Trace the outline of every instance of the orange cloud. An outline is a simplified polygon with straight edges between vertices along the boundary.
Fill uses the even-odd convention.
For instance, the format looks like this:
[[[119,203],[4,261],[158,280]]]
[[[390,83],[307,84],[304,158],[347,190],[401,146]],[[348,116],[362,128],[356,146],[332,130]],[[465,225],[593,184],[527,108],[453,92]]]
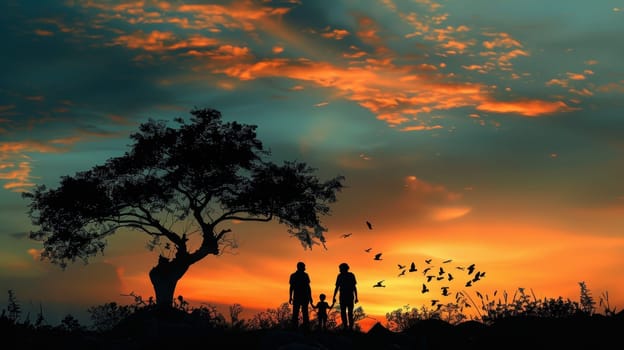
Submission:
[[[30,152],[43,153],[58,153],[63,151],[63,149],[37,141],[24,141],[22,142],[10,142],[0,143],[0,180],[5,180],[6,182],[3,186],[4,189],[16,192],[24,192],[27,188],[35,186],[31,179],[31,173],[32,169],[30,163],[30,158],[25,154]]]
[[[24,141],[20,142],[8,142],[0,143],[0,160],[2,160],[4,156],[11,154],[28,152],[49,153],[55,153],[62,152],[63,150],[53,146],[48,145],[44,143],[37,141]]]
[[[371,45],[379,47],[382,43],[381,39],[378,35],[379,27],[375,21],[371,18],[362,14],[358,14],[356,17],[358,28],[356,32],[356,36],[365,43]]]
[[[549,86],[557,85],[563,87],[568,87],[568,80],[566,79],[551,79],[550,81],[546,82],[546,85]]]
[[[399,13],[399,16],[410,25],[414,28],[414,32],[406,34],[405,37],[410,38],[416,36],[421,36],[425,33],[429,32],[430,28],[430,24],[428,23],[416,13],[412,12],[408,14]]]
[[[393,113],[382,113],[377,115],[377,119],[382,120],[386,122],[391,126],[395,126],[406,122],[410,120],[404,116],[399,113],[395,112]],[[369,104],[365,103],[360,103],[362,106],[371,109]],[[377,108],[373,106],[372,106],[372,108]]]
[[[36,249],[32,248],[27,250],[27,254],[32,257],[33,261],[39,261],[41,256],[41,249]]]
[[[0,174],[0,180],[9,180],[3,187],[8,190],[19,192],[23,191],[27,188],[35,185],[30,180],[31,167],[29,162],[24,161],[19,163],[17,167],[9,167],[10,170],[3,170]]]
[[[335,29],[331,31],[326,33],[322,33],[321,35],[326,38],[331,38],[336,40],[340,40],[349,35],[350,34],[347,30],[341,29]]]
[[[194,35],[187,39],[179,39],[171,32],[164,32],[155,30],[147,34],[141,31],[138,31],[129,35],[122,35],[113,40],[113,45],[118,45],[125,46],[131,49],[141,49],[147,51],[168,51],[189,48],[195,48],[213,46],[217,44],[219,40],[198,35]]]
[[[237,87],[236,86],[232,81],[220,81],[216,83],[218,87],[224,90],[233,90]]]
[[[476,109],[484,111],[500,113],[508,113],[517,114],[528,117],[534,117],[562,112],[567,112],[575,109],[568,106],[562,101],[549,101],[532,99],[534,100],[506,101],[487,101],[477,105]]]
[[[434,11],[443,6],[439,3],[431,0],[415,0],[416,3],[422,4],[427,6],[430,11]]]
[[[444,186],[429,183],[413,175],[404,178],[404,186],[406,190],[402,198],[396,203],[398,211],[407,213],[416,218],[423,218],[438,221],[445,221],[459,218],[464,216],[471,212],[471,207],[457,204],[462,197],[461,193],[451,192]]]
[[[252,80],[264,76],[277,76],[280,68],[286,66],[289,62],[285,59],[274,59],[272,60],[266,60],[250,64],[244,64],[244,63],[227,66],[224,68],[218,68],[213,71],[217,73],[224,73],[229,76],[235,77],[241,80]]]
[[[444,128],[440,125],[435,125],[431,126],[423,125],[418,125],[414,126],[409,126],[399,129],[402,131],[416,131],[431,130]]]
[[[565,111],[570,108],[562,102],[537,101],[495,102],[491,92],[492,88],[484,84],[457,81],[453,72],[443,76],[435,65],[419,62],[412,65],[398,65],[402,58],[386,46],[380,27],[374,19],[360,13],[355,13],[356,27],[353,32],[363,43],[372,46],[365,51],[352,46],[341,56],[351,60],[346,67],[326,62],[319,62],[309,58],[294,59],[278,58],[256,60],[249,48],[222,43],[217,39],[198,35],[187,37],[168,31],[137,32],[116,37],[114,44],[150,52],[164,52],[185,49],[184,55],[211,59],[202,61],[197,68],[245,81],[270,77],[279,77],[311,82],[319,86],[334,89],[339,96],[357,103],[391,126],[399,126],[414,120],[418,114],[464,107],[472,107],[482,110],[533,116]],[[188,4],[174,5],[167,3],[168,15],[175,16],[177,12],[190,20],[184,27],[205,30],[242,29],[257,38],[255,30],[260,29],[278,38],[278,42],[296,45],[313,57],[318,51],[302,32],[294,30],[278,18],[289,12],[289,8],[265,6],[252,1],[244,0],[225,5],[209,4]],[[487,51],[478,56],[468,50],[475,45],[477,39],[465,37],[472,29],[465,25],[443,25],[449,14],[437,13],[430,15],[413,13],[397,14],[425,39],[436,43],[431,47],[444,56],[467,53],[471,57],[484,57],[486,62],[463,65],[464,69],[487,73],[494,69],[511,71],[511,60],[521,56],[530,56],[519,41],[507,33],[485,32],[482,44]],[[135,1],[120,7],[101,5],[103,11],[120,12],[127,16],[145,16],[154,5]],[[321,35],[328,38],[341,39],[351,34],[348,30],[327,28]],[[441,7],[433,1],[419,1],[430,11],[437,11]],[[441,126],[405,126],[402,130],[424,130]],[[273,46],[272,51],[279,54],[283,51],[283,46]],[[391,1],[384,4],[392,11],[398,11]],[[221,88],[231,89],[236,87],[229,82]],[[518,79],[522,76],[511,72],[512,79]],[[92,3],[82,5],[96,7]]]
[[[214,60],[218,60],[225,61],[228,63],[232,61],[245,60],[251,58],[250,52],[249,48],[245,47],[241,47],[230,45],[222,45],[217,48],[205,51],[190,50],[183,55],[199,57],[208,57]]]
[[[230,45],[223,45],[218,47],[215,51],[216,55],[212,57],[215,59],[221,59],[230,60],[234,59],[238,57],[244,57],[249,56],[250,52],[249,48],[245,47],[241,47]]]
[[[438,208],[432,213],[432,218],[437,221],[444,221],[456,219],[464,216],[468,214],[472,209],[469,207],[460,206],[458,207],[448,207]]]
[[[129,120],[129,119],[122,116],[116,115],[108,115],[108,118],[113,122],[120,125],[134,125],[134,123]]]
[[[55,139],[50,140],[50,143],[55,144],[71,145],[76,143],[80,141],[82,138],[79,136],[72,136],[70,137]]]
[[[154,2],[138,1],[119,4],[114,4],[90,1],[79,1],[80,6],[87,8],[93,8],[102,12],[98,15],[98,22],[118,20],[124,20],[131,24],[142,23],[172,23],[186,29],[193,29],[214,32],[221,31],[220,27],[242,29],[248,31],[254,31],[258,26],[258,22],[268,17],[285,15],[291,9],[284,7],[259,6],[256,2],[249,0],[243,0],[224,5],[210,4],[187,4],[175,5],[166,1]],[[170,18],[163,19],[161,13],[153,9],[165,12]],[[182,17],[175,17],[180,13]]]
[[[193,27],[198,28],[212,28],[217,25],[221,25],[228,29],[237,28],[249,31],[254,31],[257,27],[257,23],[268,17],[275,16],[280,16],[289,12],[290,8],[280,7],[275,8],[266,6],[259,6],[252,1],[242,1],[233,3],[228,6],[222,5],[203,4],[181,5],[175,10],[182,13],[189,13],[194,16]]]
[[[385,121],[392,125],[399,125],[409,121],[412,115],[475,105],[476,110],[513,114],[532,117],[574,110],[564,102],[540,100],[496,101],[485,86],[477,84],[453,83],[443,83],[439,77],[422,75],[407,74],[410,67],[396,67],[391,64],[374,62],[368,67],[354,67],[342,68],[326,63],[319,63],[306,60],[293,61],[286,59],[274,59],[251,63],[242,63],[214,70],[242,80],[251,80],[264,77],[280,76],[298,80],[310,81],[320,86],[334,88],[340,91],[345,98],[352,100],[376,114],[377,118]]]
[[[595,94],[586,88],[579,89],[571,88],[573,89],[569,89],[569,92],[577,95],[584,96],[592,96]]]
[[[461,198],[461,194],[451,192],[447,190],[444,186],[440,185],[434,185],[424,181],[420,179],[413,175],[405,177],[404,183],[404,187],[408,189],[410,193],[413,193],[420,197],[436,198],[436,200],[453,201]]]
[[[118,135],[114,133],[96,132],[81,129],[77,135],[54,139],[45,142],[29,140],[18,142],[6,142],[0,143],[0,180],[6,180],[7,182],[3,187],[6,189],[18,192],[24,191],[29,187],[36,185],[31,181],[32,177],[31,159],[28,153],[60,153],[67,152],[70,146],[84,140],[94,137],[113,137]]]
[[[500,55],[498,60],[499,64],[500,65],[509,64],[509,61],[514,58],[521,56],[529,56],[529,53],[523,50],[517,49],[501,54]]]
[[[569,79],[574,80],[585,80],[586,78],[583,74],[567,72],[566,75],[567,75]]]
[[[40,29],[36,29],[35,32],[36,35],[41,36],[53,36],[54,34],[54,32],[47,30]]]
[[[602,85],[597,88],[598,91],[605,93],[613,92],[620,93],[624,93],[624,81],[623,81],[619,83],[617,82],[609,83]]]
[[[472,71],[476,71],[483,74],[487,73],[489,69],[488,69],[483,65],[474,64],[470,65],[462,65],[462,68]]]
[[[496,48],[503,47],[503,48],[522,47],[521,43],[513,38],[507,33],[485,33],[483,34],[490,37],[494,37],[494,39],[490,41],[484,41],[483,46],[489,50]]]

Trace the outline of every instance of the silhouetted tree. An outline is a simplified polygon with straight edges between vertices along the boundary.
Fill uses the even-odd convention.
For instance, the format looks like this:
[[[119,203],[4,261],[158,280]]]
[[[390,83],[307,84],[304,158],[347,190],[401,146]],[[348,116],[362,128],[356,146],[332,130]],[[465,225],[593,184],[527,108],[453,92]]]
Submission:
[[[249,329],[254,330],[266,329],[283,328],[287,328],[291,324],[292,310],[291,306],[288,302],[280,304],[280,306],[274,309],[268,309],[265,311],[255,314],[248,322]]]
[[[287,161],[281,165],[262,159],[271,154],[256,137],[256,126],[222,121],[221,113],[213,109],[193,109],[189,122],[175,117],[176,128],[163,121],[150,120],[140,125],[139,131],[130,136],[133,141],[131,149],[122,156],[109,159],[103,164],[70,176],[63,176],[57,189],[49,189],[43,184],[22,195],[30,201],[28,213],[37,230],[30,233],[30,238],[44,242],[41,257],[63,267],[79,258],[87,263],[88,259],[104,251],[107,238],[117,232],[139,231],[149,236],[151,247],[161,246],[169,250],[171,256],[160,255],[156,264],[149,273],[158,306],[172,306],[176,285],[191,265],[210,255],[220,255],[225,247],[235,247],[226,224],[233,221],[276,221],[287,226],[287,232],[298,238],[306,249],[325,241],[323,234],[328,230],[321,225],[320,216],[330,214],[329,204],[336,201],[336,194],[342,189],[344,177],[340,175],[323,182],[314,175],[315,170],[303,162]],[[200,237],[193,250],[187,243],[193,233]]]
[[[18,322],[21,315],[22,310],[21,307],[13,290],[8,290],[8,303],[7,307],[8,315],[8,319],[12,321],[13,323],[17,323]]]
[[[580,290],[580,302],[582,311],[589,315],[593,314],[595,307],[595,302],[592,296],[591,292],[584,281],[579,282]]]
[[[67,314],[61,321],[57,328],[64,331],[72,333],[83,331],[85,330],[85,329],[73,315],[69,314]]]
[[[115,302],[111,302],[100,305],[89,307],[87,311],[90,315],[90,318],[92,322],[92,327],[98,332],[103,332],[111,330],[123,320],[130,316],[134,312],[138,309],[134,306],[126,305],[120,305]]]
[[[231,326],[234,328],[244,328],[245,326],[245,320],[240,317],[240,315],[243,311],[243,308],[241,304],[237,303],[234,304],[229,306],[229,313],[231,321]]]

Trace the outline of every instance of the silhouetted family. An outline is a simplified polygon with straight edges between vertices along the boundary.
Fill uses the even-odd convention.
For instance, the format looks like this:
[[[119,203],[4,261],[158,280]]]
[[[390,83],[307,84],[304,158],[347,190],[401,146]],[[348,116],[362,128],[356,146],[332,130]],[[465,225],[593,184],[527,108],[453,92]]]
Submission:
[[[292,317],[292,328],[297,329],[299,325],[299,316],[301,313],[302,319],[302,326],[305,330],[309,329],[309,313],[308,304],[317,311],[317,318],[320,330],[325,330],[327,326],[328,311],[336,304],[336,295],[339,294],[339,303],[341,315],[342,327],[346,330],[352,330],[354,327],[354,305],[358,302],[357,283],[355,275],[349,271],[350,266],[346,263],[339,264],[339,273],[337,276],[331,305],[326,300],[326,296],[323,292],[319,296],[319,300],[315,305],[313,301],[309,275],[305,272],[306,268],[305,263],[298,262],[296,271],[290,275],[289,302],[293,306]]]

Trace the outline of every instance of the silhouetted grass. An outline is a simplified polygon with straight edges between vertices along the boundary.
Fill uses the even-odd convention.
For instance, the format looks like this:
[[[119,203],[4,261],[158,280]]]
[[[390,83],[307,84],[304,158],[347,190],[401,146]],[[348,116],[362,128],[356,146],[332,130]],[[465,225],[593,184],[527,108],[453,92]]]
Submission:
[[[131,293],[134,302],[124,306],[113,302],[88,308],[92,324],[88,327],[81,325],[72,315],[66,315],[58,325],[48,325],[40,308],[34,322],[30,320],[30,314],[22,318],[23,311],[13,291],[9,291],[8,307],[0,314],[0,329],[8,344],[19,344],[20,349],[33,349],[54,345],[69,349],[128,349],[190,346],[195,345],[224,344],[233,349],[276,349],[281,345],[296,344],[319,348],[338,349],[366,349],[374,347],[404,349],[424,348],[443,349],[459,347],[479,349],[504,348],[508,345],[538,347],[573,347],[606,348],[608,339],[615,336],[624,329],[624,314],[609,306],[608,293],[602,293],[597,304],[584,282],[579,282],[580,290],[579,301],[561,298],[537,298],[532,290],[519,288],[511,295],[505,291],[489,295],[476,291],[472,294],[464,291],[456,293],[454,302],[414,308],[406,306],[387,313],[385,324],[378,323],[365,333],[359,328],[351,332],[341,330],[337,308],[330,312],[326,331],[317,329],[313,312],[310,329],[306,331],[290,329],[291,306],[287,303],[256,314],[248,319],[241,318],[242,306],[238,304],[230,305],[228,318],[221,314],[215,306],[207,305],[192,308],[181,295],[174,302],[173,307],[164,309]],[[361,306],[355,312],[356,323],[368,318]]]

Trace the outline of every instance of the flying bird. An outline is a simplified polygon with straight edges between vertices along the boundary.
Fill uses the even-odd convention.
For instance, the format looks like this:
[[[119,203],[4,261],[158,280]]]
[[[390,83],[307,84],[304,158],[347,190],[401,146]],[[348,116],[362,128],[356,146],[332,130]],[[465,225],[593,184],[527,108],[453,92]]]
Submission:
[[[454,278],[451,273],[448,273],[448,280],[451,281],[454,279]]]
[[[366,224],[369,229],[372,230],[373,226],[369,221],[366,221]]]
[[[443,268],[441,266],[439,269],[439,273],[437,274],[442,275],[445,273],[445,272]]]
[[[365,249],[365,252],[368,252],[366,253],[371,252],[372,248],[369,248]]]
[[[351,233],[344,233],[346,234],[342,234],[341,237],[343,238],[347,238],[351,236],[353,234]]]
[[[397,264],[398,268],[400,269],[404,269],[407,267],[405,265]]]
[[[383,260],[381,257],[382,253],[379,253],[375,254],[374,260]]]
[[[404,268],[399,274],[398,276],[400,277],[401,276],[405,275],[406,270]]]
[[[472,274],[473,273],[475,268],[475,264],[474,263],[470,265],[469,265],[467,269],[468,269],[468,274]]]
[[[423,274],[426,274],[431,268],[432,267],[428,267],[423,270]]]
[[[470,280],[464,285],[467,287],[473,286],[472,285],[472,280]]]
[[[442,262],[443,263],[448,263],[452,262],[452,259],[449,259]]]
[[[413,272],[417,271],[417,269],[414,262],[412,262],[410,266],[409,272]]]
[[[427,282],[431,282],[431,280],[436,276],[431,275],[427,275],[426,278],[427,278]]]
[[[427,284],[423,284],[422,287],[422,292],[423,294],[427,292],[429,292],[429,290],[426,285]]]
[[[432,299],[431,302],[431,306],[433,306],[440,301],[436,299]]]
[[[376,287],[387,287],[381,283],[385,282],[383,281],[385,280],[380,280],[382,281],[378,281],[374,286],[373,284],[374,289]]]
[[[486,274],[479,271],[475,274],[475,276],[472,281],[475,282],[479,281],[479,280]]]
[[[444,296],[448,296],[449,294],[448,289],[450,288],[446,286],[442,287],[441,288],[443,297]]]
[[[428,264],[430,264],[432,260],[433,259],[427,259],[424,261]]]

